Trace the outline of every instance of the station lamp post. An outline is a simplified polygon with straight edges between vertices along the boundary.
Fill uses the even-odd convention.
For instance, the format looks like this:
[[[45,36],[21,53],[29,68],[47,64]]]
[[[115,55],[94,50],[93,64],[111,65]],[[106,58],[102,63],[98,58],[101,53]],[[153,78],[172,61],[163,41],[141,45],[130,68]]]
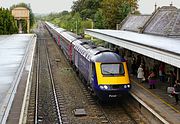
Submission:
[[[76,34],[78,34],[78,21],[76,19]]]

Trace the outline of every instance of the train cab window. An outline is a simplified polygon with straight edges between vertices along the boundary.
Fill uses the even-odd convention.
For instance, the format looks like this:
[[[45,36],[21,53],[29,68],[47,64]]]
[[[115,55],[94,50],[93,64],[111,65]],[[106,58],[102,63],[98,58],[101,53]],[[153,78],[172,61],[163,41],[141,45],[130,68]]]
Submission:
[[[109,64],[105,63],[107,64],[103,63],[105,64],[101,64],[101,71],[103,75],[124,75],[124,68],[122,63],[107,63]]]

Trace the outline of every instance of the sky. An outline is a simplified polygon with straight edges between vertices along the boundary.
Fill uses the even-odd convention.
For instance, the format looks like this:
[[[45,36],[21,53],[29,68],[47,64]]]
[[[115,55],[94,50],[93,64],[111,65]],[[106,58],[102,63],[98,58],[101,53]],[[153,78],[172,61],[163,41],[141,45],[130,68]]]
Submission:
[[[71,11],[71,6],[73,5],[73,1],[77,1],[75,0],[49,0],[51,1],[45,0],[0,0],[0,5],[1,7],[8,8],[14,4],[17,4],[22,2],[26,3],[30,3],[33,13],[42,13],[42,14],[54,12],[60,12],[64,10]],[[139,0],[139,9],[142,14],[151,14],[154,10],[154,6],[156,2],[157,6],[161,6],[160,7],[165,5],[166,6],[170,5],[171,1],[173,4],[173,5],[180,9],[180,0]]]
[[[176,8],[180,9],[180,0],[139,0],[138,4],[139,2],[139,9],[142,14],[150,14],[154,11],[155,7],[155,2],[157,6],[157,7],[168,6],[171,4],[172,1],[173,6],[178,7]]]

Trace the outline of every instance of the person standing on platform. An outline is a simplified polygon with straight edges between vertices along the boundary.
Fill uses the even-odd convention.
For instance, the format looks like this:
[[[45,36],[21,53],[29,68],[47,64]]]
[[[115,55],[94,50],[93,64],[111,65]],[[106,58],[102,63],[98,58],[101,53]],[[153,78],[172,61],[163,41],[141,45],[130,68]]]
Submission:
[[[136,70],[137,72],[136,67],[136,58],[134,56],[132,57],[131,66],[132,74],[135,75],[136,75]]]
[[[180,91],[180,84],[179,80],[177,80],[175,81],[174,90],[174,94],[176,102],[176,106],[178,104]]]
[[[153,71],[155,70],[151,71],[150,75],[148,77],[149,87],[150,85],[149,89],[155,89],[155,85],[157,81],[155,72]]]
[[[160,82],[164,83],[165,81],[165,64],[163,63],[161,63],[159,67],[159,76]]]
[[[141,55],[138,55],[137,58],[136,63],[137,69],[141,64]]]
[[[140,82],[141,82],[145,79],[144,75],[144,71],[143,70],[142,65],[140,65],[137,71],[137,77],[139,81]]]
[[[168,79],[168,84],[169,82],[170,87],[173,87],[175,83],[176,77],[173,73],[173,71],[170,71],[170,75]]]

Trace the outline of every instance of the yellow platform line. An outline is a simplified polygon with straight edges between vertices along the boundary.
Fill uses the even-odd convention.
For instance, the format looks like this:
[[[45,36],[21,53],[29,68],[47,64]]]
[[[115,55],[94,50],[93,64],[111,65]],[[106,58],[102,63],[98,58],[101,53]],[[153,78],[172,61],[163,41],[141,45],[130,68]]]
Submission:
[[[157,98],[162,102],[168,106],[172,109],[179,114],[180,114],[180,111],[178,110],[170,104],[162,99],[162,98],[156,95],[147,89],[143,86],[136,82],[135,80],[131,79],[131,81],[132,81],[137,84],[137,85],[145,90],[153,96]]]

